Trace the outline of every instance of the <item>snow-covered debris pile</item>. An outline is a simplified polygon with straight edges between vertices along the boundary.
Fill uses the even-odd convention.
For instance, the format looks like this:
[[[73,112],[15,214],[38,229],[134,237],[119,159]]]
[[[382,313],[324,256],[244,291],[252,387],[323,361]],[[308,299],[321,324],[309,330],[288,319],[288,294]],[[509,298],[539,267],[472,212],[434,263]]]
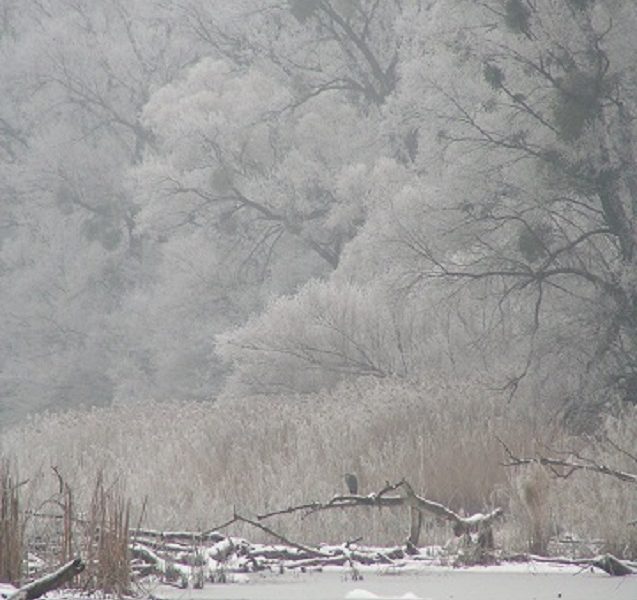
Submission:
[[[203,536],[199,534],[147,532],[137,534],[131,548],[133,572],[138,576],[159,575],[163,581],[183,587],[203,587],[204,581],[225,582],[234,574],[267,570],[280,571],[291,569],[302,570],[327,566],[341,566],[354,568],[355,565],[398,565],[406,556],[404,549],[399,547],[388,548],[366,547],[355,544],[323,545],[316,548],[274,544],[255,544],[241,538],[227,537],[215,532]],[[422,560],[432,560],[432,555],[424,554]]]

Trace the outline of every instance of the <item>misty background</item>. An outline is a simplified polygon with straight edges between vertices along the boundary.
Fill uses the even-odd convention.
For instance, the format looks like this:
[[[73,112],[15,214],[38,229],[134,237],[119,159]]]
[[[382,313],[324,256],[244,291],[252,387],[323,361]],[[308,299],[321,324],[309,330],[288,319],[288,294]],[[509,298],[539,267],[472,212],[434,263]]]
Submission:
[[[161,473],[148,482],[148,463],[130,466],[138,458],[187,462],[196,470],[211,447],[247,447],[198,470],[203,480],[229,478],[221,463],[247,474],[263,456],[279,456],[268,465],[273,478],[292,471],[308,492],[321,493],[352,467],[369,483],[386,481],[388,469],[431,481],[438,464],[489,455],[497,465],[495,432],[532,446],[543,434],[581,448],[609,426],[630,448],[637,391],[637,122],[637,12],[633,0],[408,0],[0,0],[0,426],[7,449],[84,457],[93,443],[117,468],[134,472],[133,496],[159,489]],[[493,472],[477,488],[458,492],[467,476],[433,485],[446,501],[478,509],[507,479]],[[175,497],[173,507],[193,506],[191,524],[204,520],[205,503],[192,495]],[[321,455],[333,481],[329,485],[301,467]],[[267,471],[245,501],[254,505],[272,485]],[[220,505],[242,486],[237,474],[219,497]],[[423,437],[429,445],[425,462],[409,454]],[[179,521],[172,507],[156,515],[161,524]],[[33,454],[23,465],[55,460]],[[190,471],[180,487],[195,485]]]
[[[634,227],[637,200],[634,156],[635,48],[631,35],[636,13],[630,2],[542,2],[532,12],[525,2],[432,2],[366,1],[214,2],[3,0],[1,6],[0,185],[0,270],[1,284],[0,407],[3,425],[32,412],[166,399],[212,401],[221,394],[309,392],[361,377],[423,379],[433,372],[453,379],[479,376],[529,388],[529,397],[562,406],[636,399]]]

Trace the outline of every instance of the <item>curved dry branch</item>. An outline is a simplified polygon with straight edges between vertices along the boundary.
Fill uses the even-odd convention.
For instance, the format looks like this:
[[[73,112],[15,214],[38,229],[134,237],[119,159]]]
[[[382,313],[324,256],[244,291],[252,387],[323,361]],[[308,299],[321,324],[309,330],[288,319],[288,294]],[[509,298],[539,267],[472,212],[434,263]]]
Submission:
[[[365,506],[387,507],[402,506],[407,506],[418,511],[427,512],[451,522],[456,536],[473,533],[480,533],[489,529],[495,520],[503,514],[503,509],[498,507],[486,514],[478,513],[465,517],[458,514],[447,506],[418,495],[414,492],[413,487],[404,479],[392,484],[388,483],[378,492],[364,496],[360,495],[339,495],[326,502],[312,502],[273,511],[257,515],[257,520],[263,520],[275,516],[300,512],[305,516],[325,510],[351,508]],[[401,489],[405,492],[399,496],[386,494]]]
[[[574,454],[577,458],[567,460],[539,455],[535,457],[519,457],[512,453],[508,446],[499,438],[497,438],[499,443],[501,444],[507,456],[508,461],[501,464],[506,467],[524,466],[533,464],[537,464],[548,468],[555,477],[565,479],[569,477],[575,472],[581,470],[593,472],[613,477],[627,483],[637,484],[637,474],[629,473],[590,461],[585,462]]]

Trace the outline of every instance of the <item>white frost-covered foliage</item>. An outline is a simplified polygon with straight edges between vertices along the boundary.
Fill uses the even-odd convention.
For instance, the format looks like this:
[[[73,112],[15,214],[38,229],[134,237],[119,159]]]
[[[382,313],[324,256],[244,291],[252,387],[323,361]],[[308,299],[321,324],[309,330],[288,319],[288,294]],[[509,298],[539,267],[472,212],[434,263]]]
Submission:
[[[311,391],[357,375],[424,377],[428,366],[453,376],[477,369],[510,382],[522,374],[550,382],[540,396],[558,399],[553,381],[568,373],[568,397],[633,398],[635,391],[635,174],[637,90],[634,2],[591,2],[578,0],[414,2],[283,2],[228,0],[169,3],[152,0],[88,2],[6,0],[0,23],[0,299],[7,310],[0,326],[0,410],[5,418],[26,408],[125,401],[141,397],[203,399],[217,396],[230,369],[237,372],[229,389]],[[215,336],[225,331],[223,349],[224,367],[215,354]],[[284,323],[287,309],[297,322]]]
[[[176,227],[204,225],[216,228],[234,244],[244,243],[243,260],[260,261],[269,269],[268,260],[282,260],[277,242],[290,237],[298,242],[297,256],[287,256],[287,260],[299,260],[313,253],[335,267],[342,243],[351,237],[368,204],[360,195],[339,193],[339,184],[350,169],[352,157],[364,162],[381,148],[374,135],[374,120],[365,118],[356,108],[333,98],[293,109],[294,99],[289,88],[275,75],[257,67],[239,68],[223,60],[203,59],[189,70],[184,79],[156,91],[145,108],[143,122],[155,135],[158,150],[136,170],[135,177],[143,208],[138,219],[141,227],[149,232],[168,231]]]
[[[382,378],[395,376],[408,377],[416,372],[419,348],[425,353],[432,328],[426,316],[419,317],[401,306],[390,290],[379,284],[374,286],[333,280],[329,282],[316,281],[306,284],[295,296],[278,298],[269,305],[263,315],[257,316],[238,330],[218,338],[218,350],[226,360],[235,361],[235,393],[245,392],[256,393],[263,390],[270,392],[307,392],[334,386],[339,380],[366,377]]]
[[[491,282],[485,301],[505,319],[513,317],[526,339],[531,367],[519,371],[540,371],[543,356],[550,356],[555,373],[580,372],[579,396],[588,388],[601,404],[613,389],[632,402],[635,358],[634,290],[622,280],[622,273],[635,270],[635,197],[637,190],[635,165],[637,92],[634,71],[637,47],[627,47],[628,30],[635,27],[637,16],[632,2],[586,2],[545,0],[534,3],[461,2],[438,5],[437,17],[449,25],[437,29],[435,19],[423,14],[401,25],[410,41],[403,46],[400,84],[385,108],[388,119],[401,132],[416,131],[419,151],[413,162],[426,182],[436,181],[438,204],[427,194],[427,220],[402,218],[403,250],[413,258],[404,265],[420,273],[424,284],[442,276],[464,294],[472,283]],[[425,52],[418,42],[436,44],[440,51]],[[506,326],[492,340],[510,335]]]
[[[450,304],[465,307],[454,319],[466,333],[446,337],[453,350],[474,344],[485,354],[483,369],[513,385],[569,379],[566,394],[551,385],[541,395],[557,402],[591,403],[598,407],[619,398],[635,402],[636,298],[629,274],[635,270],[635,201],[637,178],[635,169],[637,92],[633,66],[637,51],[625,45],[636,16],[631,2],[595,3],[545,0],[528,7],[523,3],[459,2],[402,16],[395,31],[405,39],[397,56],[399,77],[381,109],[384,139],[410,175],[383,189],[382,200],[367,204],[366,215],[322,292],[330,301],[319,299],[320,284],[313,283],[295,299],[280,300],[236,333],[238,345],[222,352],[235,362],[238,379],[252,387],[312,389],[329,383],[328,372],[351,375],[415,374],[442,346],[430,335],[403,347],[398,361],[396,351],[375,352],[373,339],[392,340],[390,320],[422,323],[427,310],[431,321],[444,322],[446,314],[434,300],[446,293]],[[334,310],[357,315],[351,328],[333,317]],[[327,340],[321,318],[342,338]],[[351,302],[351,281],[366,298]],[[354,165],[345,172],[353,179],[365,170]],[[390,300],[382,289],[391,287],[398,293]],[[291,322],[283,325],[285,309],[290,311]],[[356,332],[359,323],[374,334]],[[292,365],[299,367],[293,376],[286,375]]]

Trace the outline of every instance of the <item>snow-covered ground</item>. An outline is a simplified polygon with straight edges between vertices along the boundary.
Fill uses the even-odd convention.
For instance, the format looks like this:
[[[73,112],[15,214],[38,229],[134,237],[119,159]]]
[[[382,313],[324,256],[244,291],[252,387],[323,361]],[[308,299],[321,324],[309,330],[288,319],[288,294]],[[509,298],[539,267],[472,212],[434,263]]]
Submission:
[[[182,590],[162,584],[148,591],[158,600],[364,600],[368,599],[439,600],[637,600],[637,576],[611,577],[603,573],[571,567],[559,567],[548,565],[518,564],[493,567],[458,569],[442,567],[428,567],[415,570],[382,570],[377,568],[361,569],[362,580],[352,580],[347,570],[326,568],[323,572],[274,574],[250,574],[237,583],[208,584],[201,590]]]
[[[16,591],[16,588],[10,584],[6,583],[0,582],[0,600],[3,600]]]

